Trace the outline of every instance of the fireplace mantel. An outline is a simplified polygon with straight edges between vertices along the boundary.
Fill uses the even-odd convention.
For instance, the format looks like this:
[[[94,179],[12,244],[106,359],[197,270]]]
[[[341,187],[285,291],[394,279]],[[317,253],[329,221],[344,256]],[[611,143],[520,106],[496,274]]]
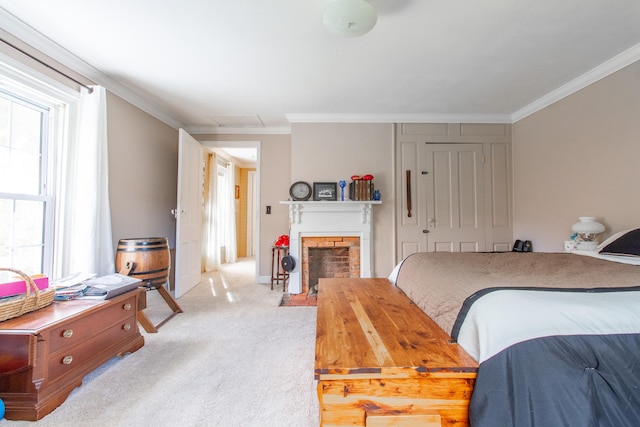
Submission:
[[[290,237],[289,250],[290,255],[296,260],[296,265],[289,278],[289,293],[294,294],[301,293],[302,289],[301,271],[302,237],[339,236],[355,236],[360,238],[360,277],[369,278],[372,274],[373,244],[373,205],[381,204],[381,201],[281,201],[280,203],[289,206]]]

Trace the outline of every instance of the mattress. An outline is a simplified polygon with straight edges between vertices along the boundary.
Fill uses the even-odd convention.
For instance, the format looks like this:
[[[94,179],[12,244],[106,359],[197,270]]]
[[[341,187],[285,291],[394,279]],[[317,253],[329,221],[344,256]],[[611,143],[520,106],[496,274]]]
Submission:
[[[398,269],[395,281],[397,286],[444,330],[454,336],[454,326],[466,300],[488,290],[521,288],[595,290],[609,288],[631,287],[640,285],[640,266],[616,263],[608,260],[568,253],[507,252],[505,253],[416,253],[406,258]]]
[[[396,271],[394,283],[480,363],[469,410],[471,424],[475,427],[513,426],[522,427],[545,427],[553,425],[571,425],[609,427],[640,425],[640,313],[640,267],[588,256],[565,253],[420,253],[408,257]]]

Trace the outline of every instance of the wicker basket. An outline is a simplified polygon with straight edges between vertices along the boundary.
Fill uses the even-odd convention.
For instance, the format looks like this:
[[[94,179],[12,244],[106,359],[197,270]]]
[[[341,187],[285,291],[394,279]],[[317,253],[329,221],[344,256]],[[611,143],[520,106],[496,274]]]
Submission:
[[[55,290],[52,286],[44,290],[40,290],[31,278],[27,275],[19,270],[8,268],[0,268],[0,271],[11,271],[21,276],[25,282],[26,286],[26,294],[9,297],[0,299],[0,321],[4,321],[47,306],[51,304],[55,295]]]

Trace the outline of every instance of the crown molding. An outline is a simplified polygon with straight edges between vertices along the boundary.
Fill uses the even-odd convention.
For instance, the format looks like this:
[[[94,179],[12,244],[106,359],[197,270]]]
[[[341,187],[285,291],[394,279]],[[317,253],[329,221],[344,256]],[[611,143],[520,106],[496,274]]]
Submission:
[[[184,129],[190,134],[196,135],[197,134],[235,134],[233,135],[242,134],[252,135],[281,134],[291,134],[291,127],[264,127],[260,128],[250,127],[231,127],[209,126],[186,126]]]
[[[511,123],[511,116],[507,114],[399,114],[306,114],[285,114],[290,123]]]
[[[62,47],[4,9],[0,7],[0,17],[3,23],[3,30],[11,34],[40,52],[88,79],[96,84],[103,86],[111,92],[175,129],[183,127],[182,123],[163,109],[140,96],[132,90],[108,76]]]
[[[580,90],[610,75],[635,62],[640,60],[640,43],[639,43],[596,67],[535,101],[510,115],[512,123],[519,121]]]

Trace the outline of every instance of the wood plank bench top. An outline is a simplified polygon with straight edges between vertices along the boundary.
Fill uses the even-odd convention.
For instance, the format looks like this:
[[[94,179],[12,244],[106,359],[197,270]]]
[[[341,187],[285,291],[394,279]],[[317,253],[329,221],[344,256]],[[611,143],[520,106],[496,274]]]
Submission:
[[[386,279],[320,279],[318,286],[318,311],[316,329],[315,377],[318,381],[318,399],[320,410],[320,426],[325,427],[375,427],[404,426],[439,427],[455,425],[461,427],[469,427],[469,404],[479,365],[399,289]]]
[[[319,279],[315,364],[315,379],[335,378],[346,375],[371,378],[425,376],[446,377],[454,374],[456,378],[476,378],[478,363],[462,349],[458,344],[418,307],[398,288],[384,278],[365,279],[357,278]]]

